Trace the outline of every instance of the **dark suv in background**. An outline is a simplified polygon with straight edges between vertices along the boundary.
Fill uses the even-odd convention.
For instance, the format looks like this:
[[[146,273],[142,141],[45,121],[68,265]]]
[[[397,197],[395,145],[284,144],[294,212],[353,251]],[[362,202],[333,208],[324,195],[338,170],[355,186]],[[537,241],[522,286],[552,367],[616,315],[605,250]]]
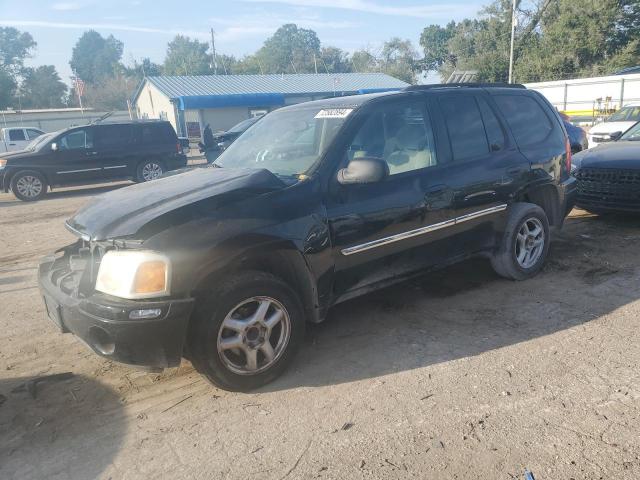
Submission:
[[[172,125],[166,121],[132,121],[113,123],[100,123],[76,127],[44,135],[32,143],[27,150],[0,155],[0,179],[4,192],[11,190],[18,199],[26,201],[40,200],[50,187],[90,184],[130,179],[140,182],[154,179],[167,171],[185,167],[187,161]]]
[[[305,322],[322,322],[331,306],[422,272],[478,255],[488,257],[498,275],[520,281],[539,273],[550,249],[550,226],[560,227],[573,204],[575,179],[570,174],[571,150],[560,116],[542,96],[521,86],[442,85],[410,87],[402,92],[326,99],[283,108],[268,114],[234,142],[212,166],[107,193],[88,204],[66,223],[79,240],[40,263],[39,280],[48,314],[63,332],[75,332],[98,354],[121,362],[158,368],[177,366],[184,355],[213,383],[225,389],[250,390],[275,379],[291,361],[304,336]]]

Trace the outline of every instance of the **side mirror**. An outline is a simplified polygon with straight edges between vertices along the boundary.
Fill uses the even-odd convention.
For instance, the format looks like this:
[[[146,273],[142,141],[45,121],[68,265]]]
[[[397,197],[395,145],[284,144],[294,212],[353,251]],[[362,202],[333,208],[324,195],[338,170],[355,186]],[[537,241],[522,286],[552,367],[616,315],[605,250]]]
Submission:
[[[623,132],[621,131],[618,131],[614,132],[609,135],[611,139],[611,140],[615,141],[617,140],[622,136]]]
[[[50,147],[53,152],[54,150],[54,152],[58,150],[58,146],[57,143],[53,142]]]
[[[363,157],[359,158],[355,158],[349,163],[347,167],[338,171],[337,178],[338,182],[343,185],[354,184],[362,184],[379,182],[389,175],[389,168],[387,163],[383,159],[372,157]]]

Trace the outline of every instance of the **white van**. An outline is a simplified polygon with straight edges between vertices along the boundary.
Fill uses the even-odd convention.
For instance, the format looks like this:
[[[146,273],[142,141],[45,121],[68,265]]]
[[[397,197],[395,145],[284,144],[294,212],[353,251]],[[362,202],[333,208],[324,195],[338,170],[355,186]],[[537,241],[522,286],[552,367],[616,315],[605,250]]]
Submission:
[[[7,152],[23,150],[34,139],[44,134],[44,132],[38,129],[30,127],[9,127],[0,129],[0,152]]]
[[[636,103],[631,103],[626,105],[610,116],[603,122],[595,125],[589,130],[588,137],[588,145],[591,149],[601,143],[605,143],[616,139],[611,137],[611,134],[618,132],[623,133],[640,120],[640,102]]]

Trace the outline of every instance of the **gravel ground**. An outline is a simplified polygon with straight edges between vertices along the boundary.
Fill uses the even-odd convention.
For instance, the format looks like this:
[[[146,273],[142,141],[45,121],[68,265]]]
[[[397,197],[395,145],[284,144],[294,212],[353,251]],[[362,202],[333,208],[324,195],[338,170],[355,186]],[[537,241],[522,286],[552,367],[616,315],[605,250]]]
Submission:
[[[289,478],[435,478],[506,479],[523,478],[526,468],[538,479],[640,479],[639,281],[640,219],[602,218],[574,210],[563,231],[556,234],[547,267],[536,279],[517,283],[497,278],[486,261],[471,261],[335,307],[326,323],[311,328],[295,366],[274,384],[251,394],[228,393],[212,387],[187,364],[160,374],[150,374],[98,358],[73,336],[60,334],[46,318],[36,284],[36,266],[40,257],[74,240],[62,223],[91,196],[119,186],[55,191],[43,202],[29,204],[16,201],[10,194],[0,194],[0,479],[22,479]],[[70,380],[40,384],[35,400],[25,392],[11,392],[31,377],[72,371]]]

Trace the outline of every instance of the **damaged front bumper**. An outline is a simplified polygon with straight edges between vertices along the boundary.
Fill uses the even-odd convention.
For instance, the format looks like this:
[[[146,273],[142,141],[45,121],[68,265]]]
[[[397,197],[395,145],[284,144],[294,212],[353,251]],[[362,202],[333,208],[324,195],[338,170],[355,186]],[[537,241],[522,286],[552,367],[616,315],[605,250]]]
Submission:
[[[190,316],[194,299],[175,299],[142,301],[121,299],[95,292],[85,295],[80,292],[79,285],[85,272],[74,268],[72,256],[68,251],[62,256],[50,256],[43,259],[39,266],[39,287],[45,303],[46,313],[62,333],[73,333],[91,348],[97,354],[115,361],[138,366],[159,369],[180,365]],[[154,318],[136,318],[142,315]]]

